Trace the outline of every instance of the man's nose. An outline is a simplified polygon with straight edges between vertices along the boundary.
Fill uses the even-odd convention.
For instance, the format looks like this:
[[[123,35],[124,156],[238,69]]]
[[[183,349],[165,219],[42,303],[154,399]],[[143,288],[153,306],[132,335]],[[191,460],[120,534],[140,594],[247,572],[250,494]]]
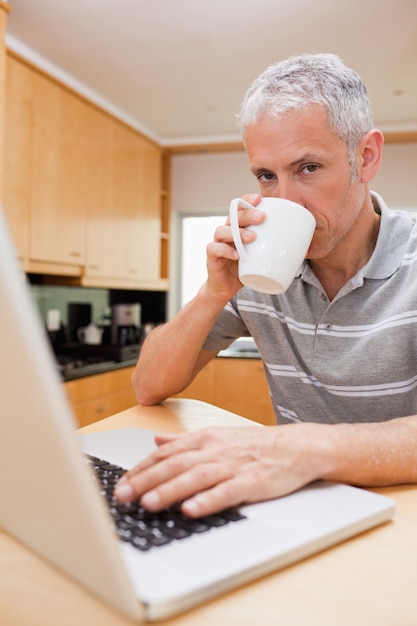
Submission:
[[[277,197],[294,202],[300,204],[304,206],[300,193],[295,184],[289,181],[285,180],[279,180],[277,188]]]

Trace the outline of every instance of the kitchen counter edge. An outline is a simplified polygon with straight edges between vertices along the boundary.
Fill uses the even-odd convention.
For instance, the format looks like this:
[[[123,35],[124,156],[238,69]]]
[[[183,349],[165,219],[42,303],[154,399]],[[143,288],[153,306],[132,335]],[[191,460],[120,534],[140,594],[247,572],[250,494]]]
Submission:
[[[93,364],[83,367],[74,369],[73,371],[62,374],[62,380],[64,383],[83,378],[117,370],[134,366],[137,364],[137,358],[118,362],[114,361],[108,361],[101,363]]]
[[[134,366],[136,365],[138,359],[132,359],[119,362],[114,361],[94,364],[68,372],[62,375],[62,380],[64,383],[83,378]],[[259,353],[254,351],[240,351],[224,350],[218,353],[217,358],[260,359]]]

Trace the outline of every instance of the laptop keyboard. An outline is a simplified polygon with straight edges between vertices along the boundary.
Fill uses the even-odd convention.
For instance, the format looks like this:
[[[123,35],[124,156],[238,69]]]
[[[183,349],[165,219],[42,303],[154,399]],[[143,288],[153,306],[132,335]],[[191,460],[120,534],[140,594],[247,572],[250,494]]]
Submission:
[[[245,519],[244,515],[233,509],[229,509],[216,514],[197,519],[190,519],[182,514],[179,505],[174,506],[157,513],[151,513],[147,511],[137,502],[121,505],[114,499],[113,494],[116,483],[126,470],[118,466],[93,456],[86,455],[87,461],[93,468],[97,477],[101,484],[101,493],[106,499],[120,539],[129,543],[141,551],[147,551],[153,548],[166,545],[176,540],[180,540],[196,534],[207,532],[215,528]]]

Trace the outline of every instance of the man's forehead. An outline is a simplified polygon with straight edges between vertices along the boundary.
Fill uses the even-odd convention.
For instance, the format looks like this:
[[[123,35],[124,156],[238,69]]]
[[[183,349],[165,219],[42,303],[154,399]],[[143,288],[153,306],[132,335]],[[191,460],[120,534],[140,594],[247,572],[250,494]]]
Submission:
[[[299,131],[302,135],[307,132],[311,135],[320,134],[323,130],[333,134],[330,128],[327,111],[321,106],[313,104],[299,109],[291,109],[277,116],[272,113],[266,112],[255,121],[247,126],[245,133],[245,139],[251,141],[257,138],[280,135],[284,137],[287,135],[294,135]]]
[[[309,112],[303,110],[295,112],[290,116],[286,115],[278,118],[264,117],[257,122],[248,126],[246,133],[246,148],[252,168],[265,167],[267,161],[278,159],[287,165],[296,164],[300,162],[319,160],[326,157],[329,152],[333,152],[338,144],[344,149],[344,143],[330,128],[326,116],[323,111]]]

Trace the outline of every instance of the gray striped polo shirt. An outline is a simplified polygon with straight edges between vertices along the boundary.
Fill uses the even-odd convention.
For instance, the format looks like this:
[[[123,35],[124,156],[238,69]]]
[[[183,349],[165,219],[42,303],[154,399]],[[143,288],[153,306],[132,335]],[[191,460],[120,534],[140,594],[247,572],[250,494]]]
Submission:
[[[236,337],[252,335],[261,354],[278,423],[306,421],[333,423],[342,422],[374,422],[417,413],[417,227],[415,216],[390,210],[378,195],[373,193],[374,206],[381,211],[380,229],[375,249],[369,261],[341,290],[331,303],[307,262],[286,293],[279,296],[265,295],[244,287],[228,304],[218,318],[204,345],[204,349],[216,351],[226,348]]]

